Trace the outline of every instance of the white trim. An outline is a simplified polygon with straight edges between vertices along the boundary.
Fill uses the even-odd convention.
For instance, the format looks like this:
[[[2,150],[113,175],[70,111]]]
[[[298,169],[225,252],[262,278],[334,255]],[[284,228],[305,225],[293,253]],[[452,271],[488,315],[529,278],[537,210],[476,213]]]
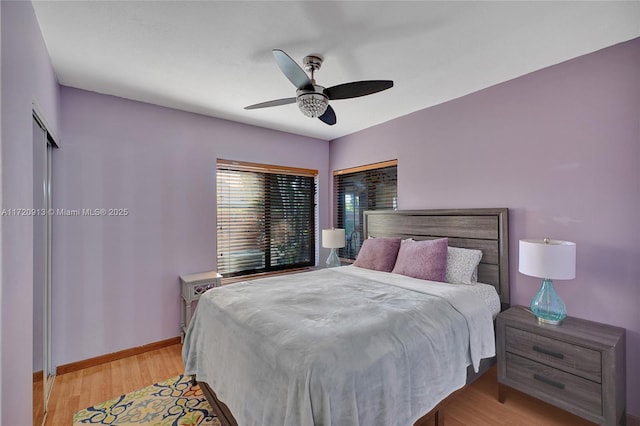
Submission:
[[[43,253],[45,262],[45,271],[43,275],[45,282],[42,304],[43,302],[43,327],[44,351],[42,359],[43,381],[43,395],[44,407],[43,426],[45,423],[48,412],[48,404],[55,381],[56,372],[52,365],[51,334],[52,336],[51,323],[51,291],[52,287],[51,282],[51,264],[52,248],[51,244],[52,226],[52,215],[45,216],[47,233],[43,242],[45,246]],[[32,120],[35,120],[35,124],[43,131],[46,138],[44,142],[46,148],[43,156],[44,164],[44,169],[43,180],[47,185],[45,191],[45,203],[43,206],[47,211],[51,209],[52,150],[58,147],[54,135],[51,134],[46,126],[46,122],[37,109],[37,105],[34,101],[32,112]],[[34,163],[34,168],[38,166]],[[34,145],[35,150],[35,141],[33,141]]]
[[[2,86],[2,68],[1,64],[2,60],[2,56],[0,53],[0,212],[3,207],[3,198],[2,163],[2,119],[2,102],[1,98]],[[2,223],[2,215],[0,215],[0,312],[2,311],[3,301],[4,282],[3,275],[3,249],[4,243]],[[2,350],[0,350],[0,383],[3,383],[2,378]],[[0,315],[0,348],[2,348],[2,315]],[[2,402],[3,401],[2,394],[2,386],[0,386],[0,413],[2,413]],[[1,21],[1,16],[2,4],[0,4],[0,23]],[[1,40],[1,30],[0,33],[0,46],[2,45]],[[0,416],[0,423],[2,422],[2,418]]]
[[[56,146],[54,147],[60,148],[60,140],[56,134],[51,131],[52,127],[49,124],[44,113],[37,100],[33,98],[32,103],[32,110],[33,114],[40,123],[41,127],[45,129],[51,142]]]

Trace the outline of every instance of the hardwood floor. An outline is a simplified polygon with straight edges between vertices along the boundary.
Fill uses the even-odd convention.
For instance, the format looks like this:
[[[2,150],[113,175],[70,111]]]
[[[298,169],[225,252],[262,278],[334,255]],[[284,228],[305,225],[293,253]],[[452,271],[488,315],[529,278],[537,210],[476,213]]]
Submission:
[[[44,418],[44,411],[43,413],[44,405],[44,397],[43,393],[44,391],[44,382],[43,377],[41,372],[38,374],[34,373],[33,386],[33,425],[42,425]]]
[[[57,376],[49,404],[49,411],[45,426],[71,426],[74,412],[98,403],[135,390],[182,373],[181,345],[173,345],[168,347],[78,371]],[[495,367],[473,384],[455,396],[447,406],[445,414],[446,426],[582,426],[593,424],[514,390],[509,390],[505,404],[498,403],[496,372]]]
[[[446,408],[445,415],[445,426],[568,426],[594,426],[595,423],[590,422],[515,390],[508,389],[505,404],[498,402],[497,398],[498,392],[497,371],[494,366],[484,375],[453,398]]]
[[[96,404],[150,385],[182,373],[184,369],[181,356],[181,345],[177,344],[130,357],[69,373],[57,376],[49,402],[46,426],[71,426],[74,412]]]

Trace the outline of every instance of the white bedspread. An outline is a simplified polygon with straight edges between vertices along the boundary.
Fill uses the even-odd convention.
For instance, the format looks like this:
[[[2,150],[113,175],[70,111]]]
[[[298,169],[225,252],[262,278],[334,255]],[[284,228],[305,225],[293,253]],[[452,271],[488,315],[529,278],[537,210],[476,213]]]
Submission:
[[[425,281],[353,267],[341,267],[300,274],[281,276],[234,284],[210,290],[202,296],[184,342],[183,353],[185,373],[209,384],[230,408],[240,426],[286,425],[291,426],[323,425],[346,426],[409,426],[452,392],[465,384],[467,364],[471,361],[476,369],[481,358],[495,356],[492,315],[486,305],[467,287]]]

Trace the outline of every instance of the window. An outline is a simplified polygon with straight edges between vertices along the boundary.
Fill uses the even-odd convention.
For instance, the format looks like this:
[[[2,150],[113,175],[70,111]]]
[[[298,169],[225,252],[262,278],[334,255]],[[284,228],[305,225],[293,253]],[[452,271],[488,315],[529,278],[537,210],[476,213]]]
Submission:
[[[217,160],[217,271],[226,277],[311,266],[315,264],[315,232],[316,170],[300,169],[267,165]]]
[[[368,210],[397,209],[397,159],[385,162],[349,169],[334,172],[334,188],[337,223],[337,227],[345,229],[346,241],[346,246],[339,250],[339,256],[346,259],[355,259],[361,247],[363,236],[363,212]]]

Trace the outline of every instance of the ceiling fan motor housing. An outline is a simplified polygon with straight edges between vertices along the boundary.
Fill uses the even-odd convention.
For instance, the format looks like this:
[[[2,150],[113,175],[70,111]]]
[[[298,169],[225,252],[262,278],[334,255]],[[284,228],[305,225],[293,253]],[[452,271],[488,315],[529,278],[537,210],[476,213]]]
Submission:
[[[319,55],[315,54],[312,54],[307,56],[303,58],[303,64],[306,71],[310,72],[317,71],[321,66],[323,61],[323,57]]]

